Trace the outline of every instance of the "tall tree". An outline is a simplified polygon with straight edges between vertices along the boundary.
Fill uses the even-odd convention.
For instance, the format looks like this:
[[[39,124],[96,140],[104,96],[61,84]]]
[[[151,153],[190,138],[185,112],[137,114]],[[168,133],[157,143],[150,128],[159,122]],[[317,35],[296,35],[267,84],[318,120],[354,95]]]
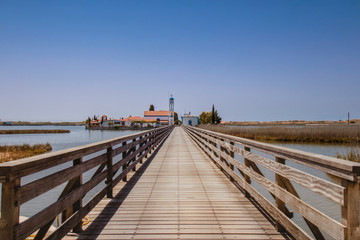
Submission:
[[[149,111],[155,111],[155,108],[153,104],[151,104],[149,108]]]
[[[214,113],[215,117],[215,124],[220,124],[222,119],[218,113],[217,109],[216,111],[215,109],[215,115]]]
[[[177,112],[174,112],[174,123],[177,124],[178,120],[178,116]]]
[[[206,112],[204,111],[200,114],[199,119],[200,123],[202,124],[206,124],[211,123],[212,117],[212,116],[211,112]]]
[[[213,103],[212,107],[211,118],[211,123],[214,124],[216,120],[215,112],[214,105]]]

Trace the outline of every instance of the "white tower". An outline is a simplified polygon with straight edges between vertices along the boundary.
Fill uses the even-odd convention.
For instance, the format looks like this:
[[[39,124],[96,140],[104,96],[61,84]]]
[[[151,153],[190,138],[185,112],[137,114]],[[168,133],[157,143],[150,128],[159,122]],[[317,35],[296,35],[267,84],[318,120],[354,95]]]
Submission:
[[[174,99],[172,95],[171,96],[169,100],[169,125],[174,125]]]

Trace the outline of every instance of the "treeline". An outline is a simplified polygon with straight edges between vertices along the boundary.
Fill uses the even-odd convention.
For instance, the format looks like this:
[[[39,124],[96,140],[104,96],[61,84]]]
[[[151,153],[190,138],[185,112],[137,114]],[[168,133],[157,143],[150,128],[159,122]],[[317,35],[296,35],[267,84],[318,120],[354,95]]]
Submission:
[[[203,111],[200,115],[199,118],[200,123],[203,124],[217,124],[221,123],[222,119],[219,114],[217,110],[216,111],[214,105],[212,105],[212,110],[208,112]]]

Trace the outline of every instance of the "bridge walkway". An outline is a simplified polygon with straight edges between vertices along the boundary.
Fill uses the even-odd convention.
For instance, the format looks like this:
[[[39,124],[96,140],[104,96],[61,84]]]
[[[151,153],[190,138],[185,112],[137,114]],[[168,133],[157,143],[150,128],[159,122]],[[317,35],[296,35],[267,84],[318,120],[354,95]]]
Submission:
[[[80,234],[69,233],[64,239],[285,239],[253,204],[248,200],[192,141],[182,128],[176,127],[154,158],[150,161],[146,161],[130,179],[128,183],[120,182],[114,189],[114,199],[105,198],[87,215],[91,221],[83,227],[84,231]]]

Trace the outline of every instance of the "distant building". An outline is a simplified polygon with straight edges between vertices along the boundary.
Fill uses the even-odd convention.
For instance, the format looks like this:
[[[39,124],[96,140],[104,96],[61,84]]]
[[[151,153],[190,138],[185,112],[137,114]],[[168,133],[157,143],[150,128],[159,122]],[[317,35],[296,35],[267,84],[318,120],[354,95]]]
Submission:
[[[160,125],[168,125],[169,123],[169,111],[159,110],[161,111],[144,111],[144,120],[147,121],[159,121],[160,123]]]
[[[144,111],[144,120],[147,121],[159,121],[160,123],[160,125],[174,125],[174,99],[172,95],[171,94],[171,98],[169,100],[169,109],[168,111],[164,110],[156,111]]]
[[[104,127],[111,127],[120,126],[118,127],[122,126],[125,126],[124,119],[105,119],[107,120],[103,120],[102,125]]]
[[[199,125],[199,117],[197,116],[192,116],[189,114],[184,114],[181,118],[182,124],[185,126],[194,126]]]
[[[125,126],[141,126],[141,123],[139,123],[145,120],[143,118],[138,116],[132,117],[130,115],[130,117],[123,119]]]
[[[13,124],[13,122],[9,121],[5,122],[3,122],[3,125],[10,126],[14,125]]]
[[[101,123],[101,121],[99,120],[91,120],[90,123],[90,127],[100,127]]]

